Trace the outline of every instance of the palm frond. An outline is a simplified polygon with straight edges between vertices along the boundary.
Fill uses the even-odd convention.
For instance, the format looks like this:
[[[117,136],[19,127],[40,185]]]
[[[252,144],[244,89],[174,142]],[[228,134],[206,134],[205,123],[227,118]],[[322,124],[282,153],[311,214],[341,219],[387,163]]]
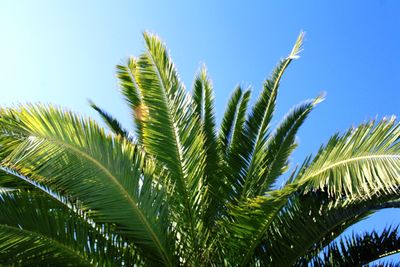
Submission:
[[[399,207],[399,202],[390,203],[391,200],[399,198],[396,194],[389,196],[375,195],[373,199],[347,203],[345,202],[338,205],[336,199],[330,199],[329,195],[321,190],[310,192],[304,195],[300,193],[293,194],[285,205],[273,220],[261,243],[257,248],[256,253],[256,257],[261,261],[263,265],[274,266],[290,266],[295,263],[300,266],[308,263],[309,259],[317,255],[334,239],[345,231],[347,228],[372,214],[377,210],[392,207]],[[282,257],[282,251],[285,251],[285,257]]]
[[[300,189],[304,193],[320,189],[327,192],[336,199],[350,203],[354,201],[359,201],[365,199],[369,199],[375,195],[386,195],[397,194],[399,174],[400,169],[397,162],[392,159],[399,157],[399,143],[398,145],[399,128],[393,120],[380,122],[375,128],[373,123],[360,126],[359,132],[355,131],[347,133],[344,137],[335,136],[330,142],[326,148],[321,149],[314,162],[299,171],[299,178],[295,179],[295,184],[288,184],[283,188],[294,188],[289,194],[292,194]],[[350,164],[353,160],[349,158],[349,154],[354,157],[354,161],[361,161],[361,163],[369,158],[372,153],[372,159],[377,160],[382,155],[386,162],[380,161],[363,165],[359,164],[353,166],[353,172],[343,174],[339,172],[342,171],[340,164]],[[265,228],[258,228],[263,230],[258,237],[266,233],[265,229],[271,226],[274,218],[278,220],[287,202],[288,198],[282,200],[282,206],[279,202],[273,209],[281,211],[271,213],[270,219],[265,222]],[[314,172],[321,174],[328,170],[323,164],[336,168],[335,172],[328,175],[317,177],[321,179],[332,177],[330,185],[325,182],[310,183],[314,177],[309,174]],[[351,194],[345,194],[350,191],[343,189],[349,184],[355,186],[353,191],[363,189],[362,193],[359,191],[356,198]],[[253,252],[251,245],[248,245],[249,250],[244,258],[248,263]],[[358,179],[357,182],[347,183],[340,181],[344,177]],[[382,165],[378,162],[384,164],[383,170],[379,169]],[[248,242],[248,244],[256,244],[256,242]],[[348,197],[343,200],[343,194]],[[366,167],[373,167],[372,171]],[[337,161],[332,163],[332,159]],[[344,168],[345,172],[349,168]],[[303,248],[304,243],[300,244]],[[375,184],[371,183],[375,180]]]
[[[240,152],[243,146],[243,142],[245,141],[244,130],[244,126],[246,118],[249,100],[250,100],[251,92],[252,91],[248,90],[244,92],[243,96],[240,100],[236,116],[234,122],[232,135],[231,135],[229,144],[228,149],[224,158],[226,166],[224,168],[229,181],[227,189],[229,189],[228,193],[229,199],[235,199],[237,192],[240,192],[242,185],[239,178],[243,171],[243,167],[246,163]]]
[[[144,257],[155,262],[171,265],[172,258],[170,249],[167,244],[169,234],[167,220],[167,207],[164,202],[165,198],[161,185],[156,183],[154,176],[165,175],[158,172],[154,162],[146,158],[141,151],[125,139],[109,136],[91,120],[80,118],[71,113],[51,107],[35,106],[22,106],[18,109],[1,110],[0,124],[3,131],[0,137],[0,144],[4,135],[8,141],[11,136],[15,136],[14,150],[2,161],[1,165],[15,170],[36,182],[44,185],[55,191],[78,200],[82,203],[83,211],[87,212],[96,223],[107,223],[115,225],[115,232],[120,233],[132,241],[140,249],[145,252]]]
[[[101,231],[62,205],[43,195],[13,191],[14,192],[0,193],[0,264],[19,264],[25,266],[39,265],[76,266],[112,266],[116,264],[133,264],[134,254],[127,245],[125,248],[118,248],[118,240],[107,239]]]
[[[204,65],[195,79],[193,87],[193,101],[195,106],[195,110],[202,123],[202,127],[205,137],[204,148],[206,156],[205,159],[205,173],[204,186],[207,187],[208,195],[207,206],[204,215],[204,220],[207,227],[209,228],[213,226],[215,222],[215,218],[221,210],[222,205],[224,205],[225,200],[222,196],[226,182],[222,174],[221,165],[221,159],[222,155],[219,149],[216,133],[215,113],[214,102],[214,93],[211,81],[208,76],[207,71]]]
[[[315,100],[307,101],[297,106],[290,111],[278,127],[274,134],[267,139],[264,150],[264,153],[253,156],[256,164],[255,170],[253,173],[258,175],[251,178],[248,195],[252,196],[261,195],[265,192],[271,190],[274,183],[289,167],[288,162],[289,157],[297,145],[295,141],[296,134],[307,117],[317,104],[323,101],[323,97],[319,96]],[[257,158],[258,155],[261,158]]]
[[[297,39],[292,51],[288,57],[280,62],[273,72],[270,78],[264,83],[264,87],[247,120],[245,126],[244,135],[243,135],[246,140],[241,140],[242,148],[239,152],[241,157],[245,160],[245,166],[241,166],[243,170],[238,181],[242,185],[241,190],[237,192],[239,197],[246,197],[250,186],[251,177],[255,175],[258,164],[257,160],[264,151],[263,149],[269,134],[270,123],[275,109],[277,95],[280,81],[286,69],[292,61],[293,59],[297,58],[302,45],[303,37],[303,33],[301,33]]]
[[[223,155],[226,155],[228,150],[232,134],[235,128],[235,119],[237,116],[238,111],[241,101],[243,93],[241,87],[237,86],[230,98],[221,123],[219,132],[218,137],[219,144]]]
[[[17,177],[6,172],[0,168],[0,190],[1,188],[14,189],[33,189],[34,187],[25,181],[20,179]]]
[[[311,266],[359,266],[364,265],[376,260],[393,254],[400,253],[400,236],[398,232],[398,227],[388,227],[383,230],[381,234],[376,231],[368,232],[361,234],[352,234],[351,236],[342,238],[341,239],[330,244],[321,257],[322,258],[317,257],[311,262]]]
[[[117,76],[121,90],[131,110],[136,131],[137,135],[138,142],[141,143],[142,141],[142,121],[146,115],[146,107],[142,105],[141,95],[137,84],[136,77],[136,61],[133,57],[129,57],[127,61],[126,65],[117,65]]]
[[[104,110],[97,106],[93,101],[89,100],[89,103],[92,108],[98,113],[106,124],[114,134],[119,135],[130,140],[129,133],[128,131],[124,129],[120,122],[115,118]]]
[[[229,255],[238,266],[247,266],[253,259],[254,251],[264,237],[275,216],[277,215],[283,205],[287,202],[288,198],[293,192],[294,188],[288,187],[284,189],[272,191],[266,196],[259,196],[254,198],[250,198],[230,206],[229,209],[230,218],[225,218],[225,221],[220,223],[223,230],[221,236],[228,247],[229,251],[233,251]]]
[[[163,44],[156,36],[145,33],[144,37],[147,47],[147,52],[140,57],[137,62],[136,75],[140,92],[143,97],[143,103],[148,109],[148,116],[143,123],[143,145],[145,150],[166,166],[170,173],[171,183],[175,185],[174,189],[171,208],[182,236],[182,244],[192,247],[193,251],[198,251],[198,243],[202,240],[200,231],[202,223],[201,219],[203,211],[203,207],[200,203],[204,197],[204,189],[202,185],[204,178],[205,161],[204,144],[205,140],[200,121],[194,110],[194,104],[187,94],[177,75],[175,68]],[[186,256],[189,261],[194,260],[197,256],[193,253]]]
[[[276,182],[289,168],[289,157],[296,147],[296,134],[307,117],[323,97],[302,103],[290,111],[274,131],[271,126],[281,80],[285,71],[293,60],[299,58],[304,35],[300,34],[289,56],[281,60],[265,83],[259,97],[249,112],[250,91],[237,87],[229,101],[218,134],[216,130],[213,86],[204,66],[195,78],[192,94],[188,94],[164,45],[157,36],[144,32],[146,51],[138,58],[129,58],[126,64],[117,66],[117,76],[122,93],[132,112],[138,144],[115,118],[92,102],[92,105],[112,131],[107,132],[91,120],[53,106],[31,105],[0,109],[0,265],[119,266],[319,266],[368,264],[375,259],[400,252],[398,228],[389,227],[381,233],[374,232],[342,237],[345,230],[380,209],[400,207],[400,125],[394,118],[363,124],[341,135],[336,133],[318,152],[315,157],[308,156],[302,165],[294,168],[283,186],[275,191]]]
[[[312,162],[301,171],[295,181],[303,187],[305,191],[321,188],[325,188],[332,196],[341,197],[344,195],[349,198],[358,198],[360,199],[369,198],[376,193],[389,194],[397,192],[400,181],[400,144],[399,140],[400,132],[400,125],[396,122],[394,117],[377,123],[372,122],[361,125],[348,131],[342,136],[336,135],[331,138],[326,146],[322,147]]]

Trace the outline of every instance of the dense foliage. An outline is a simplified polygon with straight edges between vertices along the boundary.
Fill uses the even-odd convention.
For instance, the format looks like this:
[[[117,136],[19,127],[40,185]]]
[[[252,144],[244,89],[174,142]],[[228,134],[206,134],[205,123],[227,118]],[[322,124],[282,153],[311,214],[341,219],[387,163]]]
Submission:
[[[303,35],[299,36],[289,56],[280,61],[270,77],[266,80],[255,104],[249,107],[250,91],[237,86],[230,99],[218,130],[216,125],[212,84],[204,67],[194,79],[192,94],[187,93],[163,44],[156,36],[144,33],[146,51],[137,58],[129,58],[126,65],[116,66],[122,94],[132,110],[135,134],[130,133],[114,118],[95,104],[90,103],[110,128],[105,130],[92,120],[54,106],[26,105],[0,109],[0,265],[53,266],[302,266],[353,266],[367,263],[400,251],[400,238],[397,226],[391,226],[382,231],[341,236],[344,230],[378,210],[399,207],[400,157],[400,125],[392,118],[362,124],[342,134],[336,134],[312,157],[283,176],[289,169],[289,158],[296,146],[296,134],[307,117],[324,97],[320,96],[295,106],[275,129],[270,129],[280,81],[290,63],[299,56]],[[288,177],[281,187],[276,182],[283,177]]]

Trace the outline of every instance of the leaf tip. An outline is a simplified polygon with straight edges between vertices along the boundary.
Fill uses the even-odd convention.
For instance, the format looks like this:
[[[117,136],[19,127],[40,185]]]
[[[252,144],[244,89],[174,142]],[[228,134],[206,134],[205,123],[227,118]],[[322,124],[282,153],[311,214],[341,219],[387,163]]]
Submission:
[[[304,39],[305,33],[304,31],[300,31],[300,33],[291,52],[287,58],[288,59],[292,59],[292,60],[300,58],[300,54],[303,50],[302,47]]]

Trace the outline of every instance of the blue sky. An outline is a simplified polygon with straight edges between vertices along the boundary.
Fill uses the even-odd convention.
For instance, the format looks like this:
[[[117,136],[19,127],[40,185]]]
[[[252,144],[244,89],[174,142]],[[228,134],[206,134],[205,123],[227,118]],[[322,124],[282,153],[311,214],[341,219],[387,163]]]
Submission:
[[[145,29],[157,33],[167,43],[182,79],[190,90],[194,75],[202,63],[206,64],[213,81],[216,93],[217,118],[221,118],[227,100],[236,84],[252,85],[254,98],[258,95],[261,84],[281,57],[287,56],[300,30],[306,31],[304,50],[300,59],[291,65],[284,78],[278,100],[278,108],[274,123],[278,122],[290,107],[305,99],[314,97],[323,91],[327,92],[327,99],[312,114],[298,135],[300,146],[293,157],[293,163],[300,162],[305,156],[316,151],[333,133],[376,117],[380,118],[386,115],[399,114],[400,82],[400,1],[224,1],[102,1],[18,1],[1,0],[0,5],[0,105],[7,106],[18,103],[35,102],[54,103],[96,118],[96,114],[88,107],[87,98],[91,99],[117,117],[127,126],[132,127],[128,109],[124,104],[118,90],[115,75],[115,65],[124,61],[128,55],[138,55],[144,48],[141,34]],[[358,232],[368,227],[381,227],[391,223],[399,223],[399,211],[382,212],[355,228]]]

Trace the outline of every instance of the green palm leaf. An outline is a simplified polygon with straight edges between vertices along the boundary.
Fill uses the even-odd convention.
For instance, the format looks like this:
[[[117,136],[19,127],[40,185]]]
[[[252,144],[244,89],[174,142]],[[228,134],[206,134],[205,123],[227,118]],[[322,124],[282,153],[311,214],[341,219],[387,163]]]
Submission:
[[[122,95],[123,94],[131,109],[137,135],[137,138],[140,144],[142,141],[142,124],[143,116],[145,116],[146,111],[144,106],[141,105],[142,102],[140,92],[137,84],[136,77],[136,60],[132,57],[128,58],[126,66],[124,65],[117,65],[117,76],[121,90]]]
[[[215,218],[218,214],[224,204],[224,198],[220,196],[224,193],[225,181],[221,168],[221,154],[218,148],[218,142],[216,134],[216,129],[214,105],[214,93],[211,81],[208,76],[204,65],[195,79],[193,87],[193,100],[197,115],[201,120],[203,132],[205,136],[204,148],[205,154],[205,165],[204,170],[205,176],[204,183],[204,187],[207,187],[208,195],[208,200],[205,200],[207,207],[204,216],[204,220],[207,227],[211,228],[215,222]]]
[[[332,195],[337,199],[343,199],[343,194],[349,191],[342,191],[346,184],[335,180],[333,185],[318,181],[317,186],[312,183],[313,176],[306,178],[314,169],[316,173],[322,174],[323,167],[316,163],[324,164],[339,169],[335,172],[333,177],[340,179],[344,176],[339,173],[341,162],[348,163],[360,161],[353,166],[353,175],[348,175],[356,180],[355,185],[357,189],[363,188],[362,195],[361,194],[356,198],[351,194],[348,195],[347,201],[355,201],[359,199],[368,199],[374,195],[378,194],[389,195],[397,193],[399,175],[398,175],[400,168],[397,162],[393,162],[390,155],[397,159],[399,152],[399,146],[398,142],[399,128],[393,120],[386,121],[384,120],[374,127],[374,123],[359,126],[360,132],[354,131],[350,131],[342,137],[335,136],[328,144],[327,149],[321,149],[313,163],[312,162],[308,168],[306,164],[299,172],[299,176],[293,184],[287,184],[282,190],[283,194],[277,199],[272,199],[266,198],[265,209],[259,207],[247,216],[245,210],[249,208],[253,210],[252,198],[246,201],[232,207],[235,228],[239,227],[238,226],[249,230],[246,234],[249,238],[244,238],[242,242],[247,247],[240,250],[245,252],[241,266],[248,264],[254,253],[256,247],[264,237],[269,227],[271,227],[274,217],[278,219],[288,200],[290,195],[301,189],[304,193],[315,190],[321,189]],[[382,165],[362,164],[371,154],[373,159],[379,158],[379,155],[384,155],[381,161],[386,168],[383,170],[369,170],[368,167]],[[376,184],[370,187],[373,176],[376,180]],[[325,151],[334,151],[336,154],[329,154]],[[330,157],[338,161],[340,163],[330,161]],[[250,225],[256,225],[256,230],[251,228]],[[247,221],[240,219],[244,215]],[[346,147],[350,153],[345,154]],[[240,212],[233,212],[239,208]],[[271,201],[275,204],[268,205]],[[243,214],[238,217],[234,215]],[[369,179],[364,181],[360,179]],[[364,137],[360,140],[360,136]],[[260,218],[264,218],[263,222]]]
[[[255,176],[251,178],[249,189],[249,195],[261,195],[265,192],[270,190],[275,181],[288,169],[288,158],[296,147],[295,137],[300,127],[314,107],[323,100],[322,96],[315,99],[301,104],[296,107],[289,113],[278,127],[275,133],[267,139],[263,154],[254,155],[254,161],[257,165],[254,172]]]
[[[153,179],[153,175],[164,175],[155,173],[156,168],[154,162],[145,159],[144,155],[129,142],[124,139],[107,136],[96,124],[89,120],[82,119],[71,113],[50,107],[51,108],[27,106],[14,109],[3,110],[1,116],[1,123],[7,134],[0,135],[0,142],[2,143],[1,137],[13,135],[19,143],[11,154],[3,160],[3,165],[15,170],[35,181],[48,187],[54,191],[79,200],[83,204],[83,208],[95,222],[115,224],[116,232],[122,233],[131,240],[140,248],[146,251],[149,259],[154,262],[162,262],[167,265],[171,263],[171,253],[167,245],[168,231],[165,223],[167,210],[163,202],[164,196]]]
[[[140,57],[137,62],[136,76],[140,92],[143,97],[143,103],[148,109],[148,116],[144,119],[143,128],[143,145],[145,150],[166,166],[170,173],[171,182],[174,186],[173,197],[171,199],[173,210],[182,239],[182,245],[191,247],[194,251],[198,251],[198,243],[202,240],[200,231],[202,223],[200,214],[204,211],[201,202],[204,198],[204,189],[201,185],[204,179],[205,159],[204,144],[205,138],[202,131],[200,119],[195,112],[194,105],[180,82],[175,70],[174,66],[169,57],[164,46],[156,36],[145,33],[144,36],[148,51]],[[197,254],[191,253],[188,257],[191,261]]]
[[[330,139],[328,143],[325,147],[321,148],[316,157],[304,171],[297,177],[296,181],[302,185],[306,191],[318,188],[326,188],[330,194],[338,197],[344,195],[350,198],[369,198],[374,194],[378,192],[385,194],[396,193],[400,180],[400,144],[399,140],[400,132],[400,125],[396,123],[394,118],[387,120],[383,120],[376,124],[373,122],[361,125],[356,128],[350,129],[347,133],[342,136],[336,135]]]
[[[237,194],[241,189],[242,184],[238,182],[238,176],[242,175],[243,168],[241,167],[245,165],[245,158],[241,157],[240,150],[243,144],[240,141],[244,139],[243,128],[245,123],[247,110],[251,92],[248,90],[243,93],[243,95],[238,104],[237,114],[234,119],[232,134],[229,140],[229,145],[226,152],[224,159],[224,167],[228,182],[227,191],[224,195],[227,200],[236,199]]]
[[[204,67],[195,78],[192,94],[188,94],[163,43],[154,35],[144,33],[146,51],[136,59],[130,57],[125,65],[117,65],[117,75],[121,90],[132,111],[136,132],[135,141],[116,119],[93,103],[93,107],[111,129],[110,134],[91,120],[51,106],[31,105],[0,109],[0,265],[128,266],[305,266],[362,264],[399,250],[397,228],[389,228],[381,234],[375,232],[349,237],[340,236],[346,229],[380,209],[400,207],[400,125],[394,118],[363,124],[342,135],[337,134],[313,157],[309,156],[300,167],[295,168],[282,187],[275,190],[276,182],[289,168],[289,159],[296,146],[296,135],[307,117],[322,97],[301,104],[292,109],[274,131],[271,126],[281,79],[289,64],[300,55],[303,33],[298,38],[290,55],[281,61],[264,84],[261,94],[249,112],[250,92],[238,86],[230,99],[219,130],[215,122],[213,86]]]
[[[272,191],[266,196],[260,196],[253,198],[249,198],[235,205],[232,205],[229,210],[230,217],[222,224],[223,234],[227,239],[224,241],[229,245],[228,247],[232,253],[231,257],[235,260],[231,261],[234,262],[240,266],[247,266],[252,260],[255,249],[262,240],[273,221],[273,219],[279,212],[281,208],[287,201],[289,197],[293,192],[294,188],[288,187],[281,190]]]
[[[10,174],[5,171],[0,169],[0,191],[1,189],[1,188],[14,189],[33,189],[34,187],[27,182],[15,176]]]
[[[315,258],[312,263],[313,266],[361,266],[381,258],[400,252],[400,237],[398,231],[398,227],[388,227],[380,233],[373,231],[369,233],[365,233],[361,235],[355,234],[349,237],[345,237],[338,240],[329,245],[326,251],[323,252],[322,258]]]
[[[235,122],[237,117],[238,109],[239,109],[243,93],[241,88],[239,85],[234,91],[230,99],[229,99],[227,107],[223,117],[219,132],[218,139],[223,155],[226,155],[229,150],[229,144],[231,143],[231,139],[233,132],[235,128]]]
[[[117,250],[117,243],[106,239],[104,234],[66,207],[41,194],[33,194],[14,192],[0,193],[0,264],[17,264],[25,266],[40,265],[87,266],[93,266],[97,265],[108,266],[125,262],[132,264],[133,252],[127,247],[122,250]]]
[[[345,231],[349,226],[354,224],[365,218],[380,209],[392,207],[400,207],[398,202],[389,203],[393,198],[398,199],[397,195],[388,196],[376,195],[372,199],[348,203],[341,203],[339,206],[336,199],[330,199],[327,193],[319,190],[315,192],[311,192],[305,195],[298,193],[292,196],[270,226],[262,242],[258,247],[256,253],[262,264],[270,266],[292,266],[296,261],[296,265],[306,265],[312,257],[317,255],[334,239]],[[282,257],[282,251],[285,251],[285,257]]]
[[[91,107],[100,115],[103,120],[114,134],[119,135],[130,140],[129,133],[127,130],[123,129],[123,127],[119,121],[104,110],[97,106],[94,102],[90,101],[89,102]]]
[[[263,148],[264,148],[266,140],[269,134],[269,130],[270,124],[275,108],[279,85],[279,84],[284,72],[293,59],[297,59],[301,49],[304,35],[302,32],[297,39],[292,51],[287,58],[281,61],[275,69],[270,79],[266,80],[263,90],[246,122],[244,130],[243,138],[240,142],[241,149],[237,152],[241,158],[245,159],[245,165],[241,167],[242,169],[238,182],[241,186],[238,192],[238,197],[246,197],[251,186],[252,176],[257,175],[257,167],[259,164],[258,160],[264,152]]]

